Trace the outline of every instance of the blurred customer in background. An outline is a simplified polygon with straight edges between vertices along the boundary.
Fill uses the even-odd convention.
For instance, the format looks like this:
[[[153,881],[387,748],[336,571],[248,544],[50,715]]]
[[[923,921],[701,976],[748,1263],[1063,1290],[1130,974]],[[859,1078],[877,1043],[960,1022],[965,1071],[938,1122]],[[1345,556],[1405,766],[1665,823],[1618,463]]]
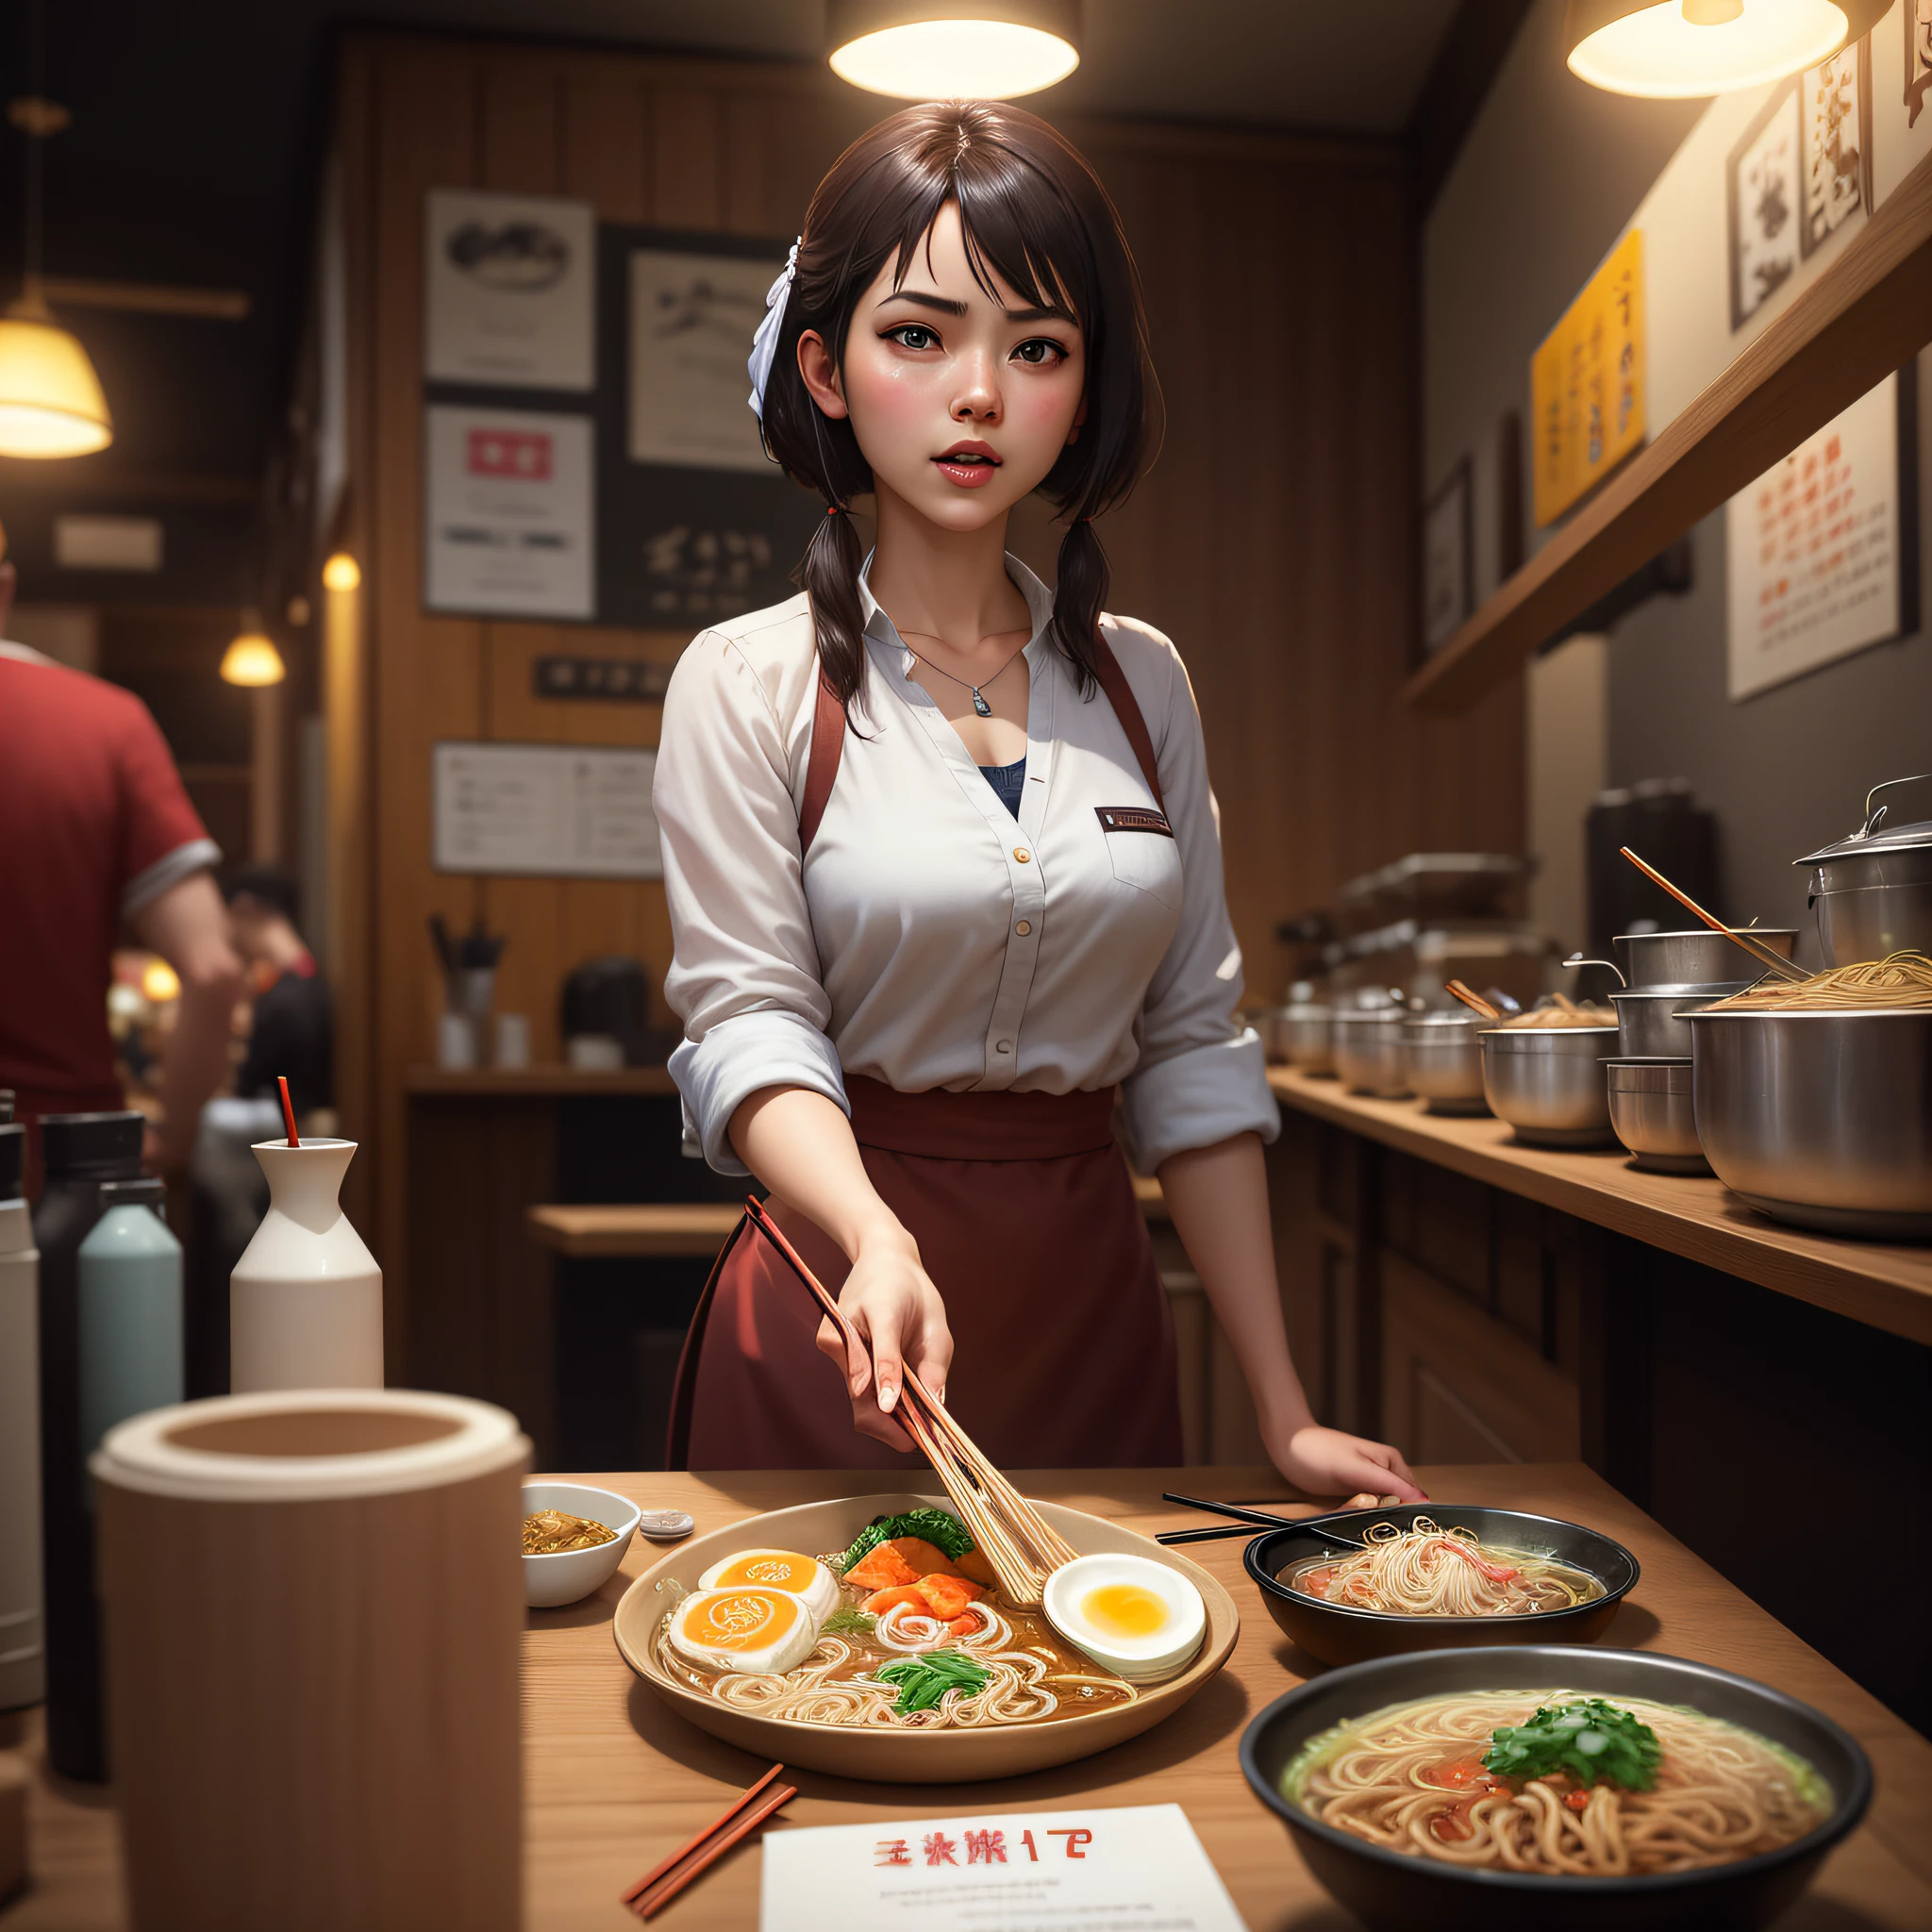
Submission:
[[[131,692],[4,640],[17,580],[13,564],[0,561],[0,1085],[16,1089],[19,1116],[28,1124],[30,1187],[38,1189],[40,1115],[121,1108],[126,1104],[115,1074],[107,1002],[113,948],[123,926],[169,963],[180,980],[179,1005],[163,1057],[162,1114],[150,1140],[150,1157],[168,1172],[186,1168],[203,1101],[226,1075],[231,1013],[242,978],[211,869],[222,858],[186,794],[164,739],[145,706]]]
[[[231,869],[224,875],[223,891],[229,907],[232,941],[248,967],[254,1004],[253,1027],[245,1058],[236,1077],[236,1093],[242,1098],[276,1098],[276,1076],[286,1075],[298,1119],[333,1107],[332,1070],[333,1018],[330,993],[298,928],[299,891],[293,876],[275,865],[251,864]]]

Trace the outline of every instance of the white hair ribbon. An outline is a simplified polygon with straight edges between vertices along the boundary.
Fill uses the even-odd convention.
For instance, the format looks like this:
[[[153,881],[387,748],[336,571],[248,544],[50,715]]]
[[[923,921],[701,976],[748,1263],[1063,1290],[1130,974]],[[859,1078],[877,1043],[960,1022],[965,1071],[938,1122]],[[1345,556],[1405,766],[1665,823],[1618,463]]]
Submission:
[[[763,401],[777,348],[790,290],[793,279],[801,237],[791,246],[784,268],[770,287],[766,298],[766,312],[756,332],[747,369],[753,386],[748,404],[762,424]]]

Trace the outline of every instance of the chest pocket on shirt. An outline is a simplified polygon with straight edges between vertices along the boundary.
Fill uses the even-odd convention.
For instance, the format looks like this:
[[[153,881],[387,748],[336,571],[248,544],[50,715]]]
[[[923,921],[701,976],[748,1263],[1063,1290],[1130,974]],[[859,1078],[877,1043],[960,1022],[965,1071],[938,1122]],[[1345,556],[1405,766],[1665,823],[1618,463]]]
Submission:
[[[1173,830],[1164,813],[1150,807],[1095,808],[1116,878],[1145,891],[1164,905],[1178,909],[1182,900],[1182,869]]]

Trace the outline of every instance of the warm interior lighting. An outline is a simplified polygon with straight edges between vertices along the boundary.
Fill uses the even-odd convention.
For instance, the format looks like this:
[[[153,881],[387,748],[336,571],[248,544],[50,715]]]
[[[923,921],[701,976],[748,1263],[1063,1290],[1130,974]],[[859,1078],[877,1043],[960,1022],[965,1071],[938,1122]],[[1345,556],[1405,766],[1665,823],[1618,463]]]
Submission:
[[[323,567],[322,581],[325,588],[331,591],[342,592],[354,591],[362,582],[359,567],[354,558],[345,552],[337,552],[329,557]]]
[[[1038,92],[1065,78],[1078,64],[1078,17],[1075,0],[830,0],[827,16],[833,71],[849,83],[874,92],[910,99],[1008,98]]]
[[[141,992],[151,1004],[163,1004],[177,997],[181,989],[178,975],[165,959],[157,957],[149,960],[143,970],[141,984]]]
[[[0,455],[36,459],[84,455],[106,447],[112,440],[112,423],[102,390],[86,350],[72,334],[56,324],[32,284],[0,321]]]
[[[1608,92],[1659,98],[1704,97],[1762,85],[1823,61],[1847,42],[1865,34],[1885,11],[1890,0],[1569,0],[1564,28],[1569,68],[1579,77]]]
[[[230,642],[221,662],[220,675],[224,681],[242,687],[264,687],[281,683],[286,675],[285,665],[274,642],[266,635],[251,626]]]

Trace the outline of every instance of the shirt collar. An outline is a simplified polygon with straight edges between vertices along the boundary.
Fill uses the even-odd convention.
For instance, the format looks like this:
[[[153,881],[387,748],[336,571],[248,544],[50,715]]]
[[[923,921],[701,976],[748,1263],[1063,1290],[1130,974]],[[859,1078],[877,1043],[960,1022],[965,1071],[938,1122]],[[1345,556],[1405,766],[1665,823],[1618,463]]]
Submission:
[[[1022,560],[1009,552],[1003,555],[1008,576],[1026,601],[1033,631],[1024,652],[1031,666],[1053,612],[1054,593]],[[906,654],[898,668],[909,673],[911,654],[889,616],[871,592],[869,579],[875,550],[868,553],[858,580],[864,634],[873,642]]]
[[[27,663],[52,666],[57,660],[32,647],[4,639],[0,639],[0,658],[6,658]]]

